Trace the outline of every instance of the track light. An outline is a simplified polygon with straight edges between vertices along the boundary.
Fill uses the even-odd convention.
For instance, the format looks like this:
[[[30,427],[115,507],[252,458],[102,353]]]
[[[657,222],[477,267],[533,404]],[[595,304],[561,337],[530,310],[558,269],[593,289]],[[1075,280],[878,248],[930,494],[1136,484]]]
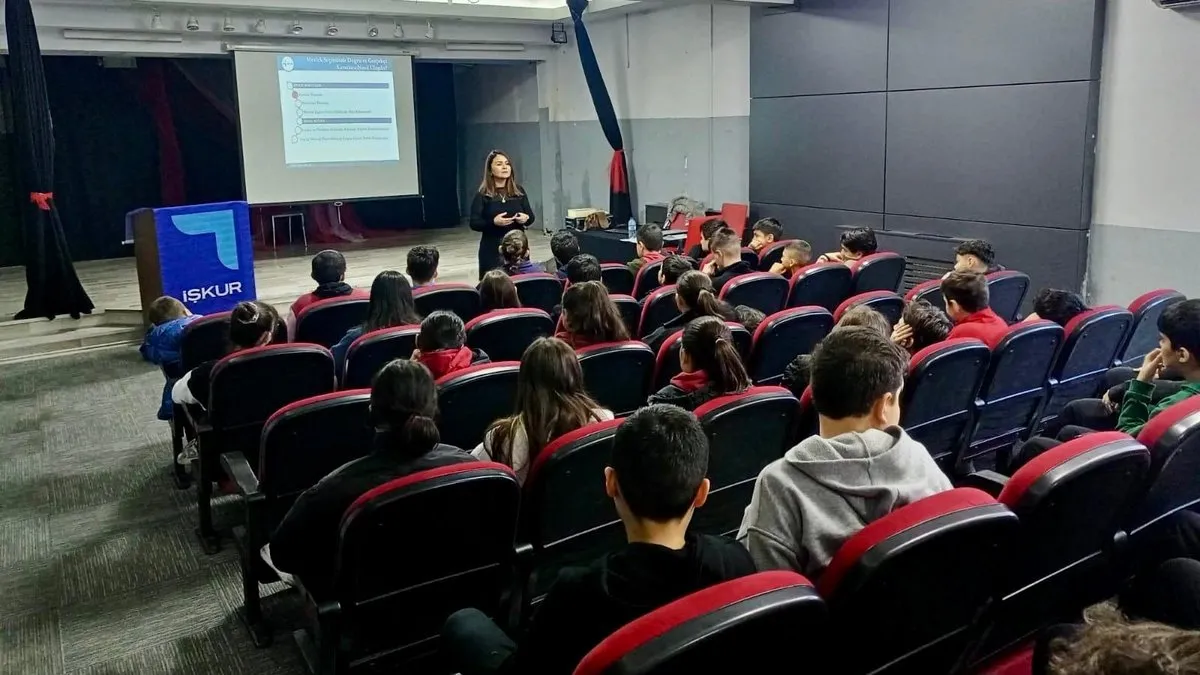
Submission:
[[[289,27],[288,32],[293,35],[299,35],[303,33],[303,27],[298,20],[293,20]]]
[[[231,33],[236,31],[236,28],[230,16],[226,14],[223,24],[222,28],[223,32]]]
[[[164,27],[162,18],[158,8],[154,8],[150,23],[150,29],[155,31],[162,30]]]
[[[331,20],[328,24],[325,32],[327,36],[333,37],[338,35],[339,30],[335,22]]]
[[[377,26],[373,20],[368,16],[368,26],[367,35],[371,38],[375,38],[379,36],[379,30]]]
[[[403,26],[396,20],[394,20],[393,37],[396,39],[403,39],[405,36]]]
[[[193,15],[188,18],[186,24],[186,28],[188,31],[195,32],[200,30],[200,25],[197,18]]]
[[[266,24],[265,19],[260,17],[257,20],[253,26],[253,31],[257,33],[266,33]]]
[[[424,35],[426,39],[434,39],[435,35],[435,30],[431,20],[427,20],[427,23]]]

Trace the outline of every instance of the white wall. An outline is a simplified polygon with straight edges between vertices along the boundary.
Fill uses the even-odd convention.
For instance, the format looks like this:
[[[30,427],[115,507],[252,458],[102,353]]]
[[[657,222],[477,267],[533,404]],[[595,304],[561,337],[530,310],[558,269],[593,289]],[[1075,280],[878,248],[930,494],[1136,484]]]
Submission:
[[[1164,286],[1177,288],[1191,296],[1200,296],[1200,169],[1200,11],[1169,11],[1158,8],[1149,0],[1109,0],[1103,56],[1094,206],[1088,289],[1094,301],[1126,303],[1141,292]]]

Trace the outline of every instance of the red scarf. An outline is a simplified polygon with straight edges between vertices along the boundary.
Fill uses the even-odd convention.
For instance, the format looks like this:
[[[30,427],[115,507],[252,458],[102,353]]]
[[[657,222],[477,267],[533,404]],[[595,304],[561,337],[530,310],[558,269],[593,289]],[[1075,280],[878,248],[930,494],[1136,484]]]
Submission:
[[[654,251],[646,250],[642,257],[643,262],[647,264],[663,260],[665,256],[661,251]]]
[[[693,372],[682,372],[671,379],[670,383],[679,389],[688,393],[693,392],[705,386],[710,382],[707,373],[701,369]]]
[[[567,343],[573,349],[579,349],[590,346],[595,343],[585,337],[565,331],[560,331],[555,334],[555,337]]]
[[[450,373],[469,367],[474,357],[473,351],[467,345],[456,349],[453,348],[420,353],[419,361],[428,367],[435,380]]]

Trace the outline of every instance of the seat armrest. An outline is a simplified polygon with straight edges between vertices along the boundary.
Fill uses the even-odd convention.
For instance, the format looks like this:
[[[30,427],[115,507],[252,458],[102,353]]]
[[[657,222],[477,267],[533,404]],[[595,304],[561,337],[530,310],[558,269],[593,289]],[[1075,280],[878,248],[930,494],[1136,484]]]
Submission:
[[[992,470],[983,470],[972,473],[962,479],[960,487],[972,487],[982,490],[995,497],[999,496],[1010,478]]]
[[[259,494],[259,483],[253,469],[242,452],[230,452],[221,454],[220,459],[221,465],[226,474],[234,481],[240,494],[248,498]]]
[[[182,407],[192,427],[197,434],[210,431],[212,429],[207,412],[200,406],[186,404],[178,407]]]

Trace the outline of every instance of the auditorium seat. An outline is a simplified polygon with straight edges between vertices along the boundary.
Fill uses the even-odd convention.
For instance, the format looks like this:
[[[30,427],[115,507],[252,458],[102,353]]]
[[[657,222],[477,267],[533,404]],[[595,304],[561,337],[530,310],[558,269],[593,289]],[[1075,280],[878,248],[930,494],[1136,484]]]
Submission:
[[[472,348],[483,350],[493,361],[519,361],[528,346],[538,338],[553,335],[555,326],[549,314],[541,309],[531,308],[509,308],[496,310],[477,316],[466,323],[465,328],[467,344]]]
[[[1186,299],[1183,294],[1172,289],[1159,289],[1139,296],[1128,306],[1134,317],[1129,338],[1115,364],[1136,368],[1140,366],[1146,354],[1158,347],[1159,342],[1158,319],[1167,308],[1176,303]]]
[[[339,342],[351,328],[361,325],[366,320],[369,304],[369,299],[352,297],[341,297],[321,300],[309,305],[296,316],[295,342],[317,344],[327,348],[331,347]]]
[[[282,344],[250,348],[230,354],[216,363],[211,371],[210,398],[205,412],[193,407],[185,408],[198,434],[199,459],[195,462],[199,527],[198,532],[206,553],[215,553],[220,547],[219,537],[213,526],[211,508],[212,486],[221,474],[220,457],[223,453],[239,451],[254,465],[258,460],[259,441],[264,424],[276,411],[293,402],[333,391],[335,386],[333,357],[326,348],[311,344]]]
[[[907,262],[905,257],[897,253],[891,252],[878,252],[847,263],[853,274],[854,286],[853,294],[860,294],[875,291],[889,291],[895,293],[899,291],[902,285]]]
[[[783,455],[794,444],[799,402],[789,391],[781,387],[753,387],[741,393],[719,396],[696,408],[694,412],[709,439],[708,477],[711,483],[708,499],[704,506],[695,512],[689,530],[716,535],[734,535],[741,523],[744,511],[750,502],[756,480],[763,468]]]
[[[1200,397],[1191,397],[1170,407],[1150,420],[1138,434],[1138,441],[1150,450],[1151,460],[1147,490],[1131,517],[1127,529],[1137,541],[1151,528],[1182,510],[1195,510],[1200,503],[1200,483],[1195,479],[1200,473]]]
[[[659,274],[663,261],[661,260],[643,264],[636,273],[632,294],[635,299],[640,300],[647,296],[650,292],[659,287]]]
[[[829,652],[837,657],[836,673],[847,675],[870,673],[949,673],[970,642],[973,626],[990,601],[1001,577],[1006,571],[1012,544],[1019,530],[1017,516],[980,489],[960,488],[937,494],[899,508],[867,525],[842,545],[816,583],[829,608],[831,624]]]
[[[628,333],[631,337],[637,335],[637,330],[641,315],[642,307],[640,303],[630,295],[616,294],[610,294],[610,298],[620,313]]]
[[[1054,421],[1067,403],[1078,399],[1098,396],[1104,383],[1104,377],[1126,340],[1133,318],[1132,314],[1124,308],[1115,306],[1104,306],[1085,311],[1066,323],[1064,343],[1051,374],[1049,399],[1042,413],[1041,426],[1047,425]]]
[[[364,334],[352,342],[347,351],[345,370],[341,380],[341,389],[369,388],[374,375],[386,364],[397,359],[410,359],[416,346],[416,339],[420,331],[420,326],[410,325],[381,329]]]
[[[553,312],[556,306],[560,305],[563,292],[563,283],[556,275],[542,272],[513,275],[511,279],[514,284],[522,307],[539,309],[549,313]]]
[[[427,316],[434,311],[441,310],[453,312],[466,322],[478,315],[481,310],[481,301],[478,291],[473,285],[465,283],[440,283],[415,289],[413,293],[416,309],[421,316]]]
[[[1010,270],[1003,270],[986,275],[989,292],[989,304],[992,310],[1007,322],[1012,323],[1019,319],[1021,312],[1021,308],[1029,288],[1030,280],[1029,276],[1021,272]]]
[[[1120,431],[1088,434],[1049,450],[1025,464],[1009,478],[993,475],[998,501],[1008,507],[1020,520],[1021,530],[1008,561],[997,610],[993,615],[986,640],[973,659],[982,662],[998,655],[1048,625],[1073,621],[1081,610],[1114,594],[1118,589],[1104,582],[1107,560],[1136,495],[1141,492],[1149,461],[1147,448]]]
[[[792,277],[787,305],[790,308],[808,306],[820,306],[832,312],[845,300],[853,294],[853,279],[851,270],[843,263],[813,263],[797,271]]]
[[[819,433],[819,416],[814,404],[811,385],[805,387],[799,400],[798,408],[797,437],[798,441]]]
[[[496,616],[502,612],[501,591],[511,579],[514,541],[520,488],[510,468],[492,462],[468,462],[422,471],[384,483],[360,496],[343,515],[339,530],[338,567],[330,596],[320,597],[301,586],[309,628],[296,634],[301,650],[319,675],[338,675],[372,669],[378,663],[396,664],[396,672],[406,672],[414,660],[428,668],[436,650],[436,638],[449,614],[470,606]]]
[[[759,258],[757,252],[750,248],[743,245],[740,252],[741,260],[750,265],[752,269],[758,269],[759,263]]]
[[[437,380],[439,413],[439,428],[442,442],[469,451],[483,441],[486,430],[494,420],[513,414],[516,395],[518,374],[520,363],[516,361],[498,361],[473,366],[445,375]]]
[[[761,385],[774,385],[780,382],[788,365],[799,355],[811,353],[816,344],[832,330],[833,318],[829,311],[820,307],[810,306],[783,310],[767,316],[757,328],[753,336],[751,353],[747,369],[754,383]]]
[[[682,335],[682,329],[664,340],[656,356],[656,364],[652,387],[652,392],[666,386],[674,376],[680,374],[679,352]],[[751,334],[743,325],[734,322],[725,322],[731,333],[736,347],[744,362],[748,359],[752,340]]]
[[[800,241],[796,239],[784,239],[765,246],[759,254],[758,270],[765,272],[769,271],[774,264],[781,262],[784,249],[789,245]]]
[[[911,357],[901,397],[901,425],[912,438],[922,443],[946,474],[953,477],[958,468],[958,461],[971,429],[974,404],[982,379],[990,361],[990,351],[983,342],[969,337],[943,341],[922,349]]]
[[[219,359],[229,352],[229,325],[231,312],[227,311],[203,316],[192,321],[184,328],[181,339],[180,358],[183,372],[187,372],[201,363]],[[277,325],[270,344],[282,344],[288,342],[287,325],[282,321]]]
[[[626,263],[601,263],[601,281],[611,294],[632,295],[634,287],[634,273]]]
[[[978,468],[1005,468],[1011,447],[1035,425],[1048,393],[1047,381],[1064,338],[1063,329],[1054,322],[1044,321],[1012,325],[1001,338],[991,345],[992,355],[975,403],[975,421],[970,444],[963,459],[965,463],[979,462]]]
[[[651,292],[642,303],[638,328],[634,335],[640,338],[645,337],[672,319],[681,314],[676,303],[676,286],[675,284],[660,287]]]
[[[935,279],[922,282],[916,285],[906,293],[905,298],[906,302],[910,302],[916,300],[924,300],[945,312],[945,300],[941,290],[941,279]]]
[[[271,569],[261,561],[260,552],[297,497],[343,464],[365,456],[371,451],[374,432],[370,417],[370,390],[359,389],[315,396],[286,405],[270,416],[263,427],[257,465],[252,464],[242,451],[221,454],[221,464],[226,474],[232,478],[242,502],[244,516],[243,525],[233,528],[233,538],[238,547],[242,573],[244,601],[240,617],[248,627],[256,647],[271,643],[272,631],[262,615],[258,584],[279,581]]]
[[[629,341],[597,344],[576,350],[588,393],[603,407],[609,409],[619,416],[630,414],[646,402],[655,365],[655,352],[643,342],[632,340]]]
[[[840,304],[833,313],[835,324],[850,309],[861,304],[865,304],[883,315],[892,326],[898,323],[902,315],[905,305],[903,298],[891,291],[878,290],[860,294],[850,297]]]
[[[752,272],[735,277],[726,283],[720,291],[719,298],[733,306],[743,305],[751,307],[770,315],[784,308],[787,301],[789,290],[789,282],[780,275],[763,272]]]
[[[788,670],[780,665],[803,659],[808,664],[821,657],[827,614],[824,604],[807,579],[793,572],[777,570],[762,572],[717,584],[680,598],[627,624],[592,649],[574,670],[574,675],[653,675],[715,672],[714,664],[736,662],[737,670],[747,673],[764,673]]]
[[[744,237],[746,228],[749,220],[749,205],[742,203],[731,203],[727,202],[722,204],[721,211],[721,219],[725,221],[726,225],[740,237]]]
[[[719,218],[720,216],[706,216],[696,216],[688,218],[687,223],[687,232],[683,248],[685,253],[701,243],[702,239],[702,234],[701,227],[705,222]]]

